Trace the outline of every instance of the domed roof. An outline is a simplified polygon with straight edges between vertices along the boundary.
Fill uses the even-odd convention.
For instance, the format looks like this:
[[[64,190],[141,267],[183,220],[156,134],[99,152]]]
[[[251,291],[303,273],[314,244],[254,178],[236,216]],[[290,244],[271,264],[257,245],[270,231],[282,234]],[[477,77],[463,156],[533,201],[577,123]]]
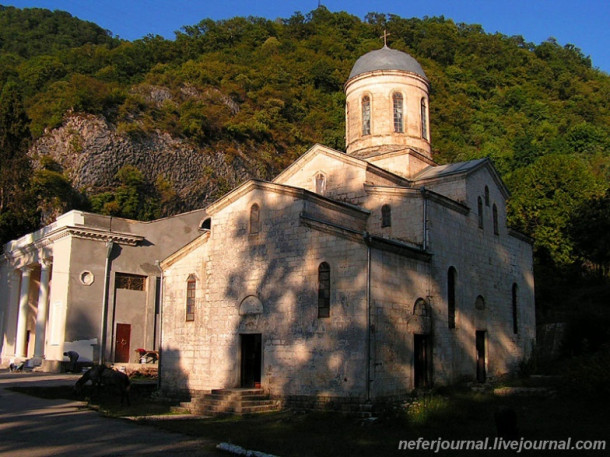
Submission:
[[[424,71],[419,63],[411,56],[404,52],[392,49],[386,46],[378,50],[371,51],[360,57],[355,63],[349,76],[349,79],[361,74],[377,70],[402,70],[414,73],[426,78]]]

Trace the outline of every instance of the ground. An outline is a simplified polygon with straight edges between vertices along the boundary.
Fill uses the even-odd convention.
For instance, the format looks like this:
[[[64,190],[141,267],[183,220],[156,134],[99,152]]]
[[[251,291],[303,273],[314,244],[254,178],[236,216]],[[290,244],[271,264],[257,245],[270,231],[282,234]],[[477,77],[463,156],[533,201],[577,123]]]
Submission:
[[[517,412],[519,435],[528,440],[595,440],[607,440],[609,396],[605,395],[595,396],[584,390],[574,390],[574,382],[560,377],[526,377],[507,381],[500,385],[481,387],[475,385],[438,389],[395,407],[377,410],[374,420],[328,412],[309,413],[289,411],[244,417],[207,418],[184,420],[141,420],[140,423],[218,442],[227,442],[285,457],[306,455],[319,457],[332,456],[423,455],[456,455],[456,451],[435,454],[431,451],[398,450],[399,441],[425,439],[483,440],[488,436],[491,442],[496,435],[494,412],[501,406],[510,407]],[[132,407],[122,407],[114,396],[93,397],[90,404],[113,416],[126,416],[169,413],[169,404],[151,398],[151,390],[135,383],[132,395]],[[536,396],[494,394],[493,388],[508,387],[547,387],[545,392]],[[69,388],[58,386],[45,388],[19,388],[23,392],[51,397],[73,396]],[[609,455],[609,449],[602,451],[561,452],[561,455]],[[476,452],[476,455],[515,455],[514,451]],[[606,363],[603,358],[588,364]],[[524,451],[521,455],[533,455]]]

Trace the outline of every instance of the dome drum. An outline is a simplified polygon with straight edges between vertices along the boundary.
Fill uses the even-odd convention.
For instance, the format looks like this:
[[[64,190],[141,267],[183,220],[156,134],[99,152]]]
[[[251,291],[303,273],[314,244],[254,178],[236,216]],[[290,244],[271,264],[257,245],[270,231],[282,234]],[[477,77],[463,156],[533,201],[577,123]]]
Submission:
[[[430,156],[428,102],[429,84],[425,77],[399,70],[377,70],[351,78],[346,84],[346,153],[360,156],[407,148],[412,148],[420,151],[425,155]],[[365,116],[368,116],[367,125],[363,125]],[[368,103],[368,108],[362,105]]]

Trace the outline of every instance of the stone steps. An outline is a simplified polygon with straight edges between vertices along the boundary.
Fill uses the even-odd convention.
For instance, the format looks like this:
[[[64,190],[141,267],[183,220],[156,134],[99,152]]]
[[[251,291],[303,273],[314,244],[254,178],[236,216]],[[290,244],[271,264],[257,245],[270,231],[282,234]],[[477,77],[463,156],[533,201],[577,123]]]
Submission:
[[[219,390],[213,390],[212,393],[192,398],[190,402],[186,403],[181,403],[181,407],[188,408],[194,414],[209,415],[232,414],[242,415],[276,411],[280,409],[279,404],[276,400],[272,400],[262,389],[221,389]]]

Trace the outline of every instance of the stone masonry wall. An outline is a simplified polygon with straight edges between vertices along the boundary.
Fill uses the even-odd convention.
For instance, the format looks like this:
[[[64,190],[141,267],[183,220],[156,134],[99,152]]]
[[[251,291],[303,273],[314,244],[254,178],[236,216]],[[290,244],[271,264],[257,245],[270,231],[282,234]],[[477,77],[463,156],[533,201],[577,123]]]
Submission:
[[[198,390],[240,386],[240,361],[239,334],[261,332],[263,348],[262,386],[275,395],[361,395],[365,388],[365,312],[366,251],[362,243],[315,230],[299,224],[302,201],[286,195],[256,190],[212,215],[211,239],[192,251],[165,272],[163,374],[162,384],[167,388]],[[318,268],[321,262],[329,262],[331,269],[331,318],[317,318]],[[189,274],[198,274],[197,305],[195,322],[184,322],[186,279]],[[240,305],[245,297],[258,296],[263,306],[263,313],[240,315]],[[256,202],[261,208],[261,231],[256,235],[249,235],[249,207]]]

